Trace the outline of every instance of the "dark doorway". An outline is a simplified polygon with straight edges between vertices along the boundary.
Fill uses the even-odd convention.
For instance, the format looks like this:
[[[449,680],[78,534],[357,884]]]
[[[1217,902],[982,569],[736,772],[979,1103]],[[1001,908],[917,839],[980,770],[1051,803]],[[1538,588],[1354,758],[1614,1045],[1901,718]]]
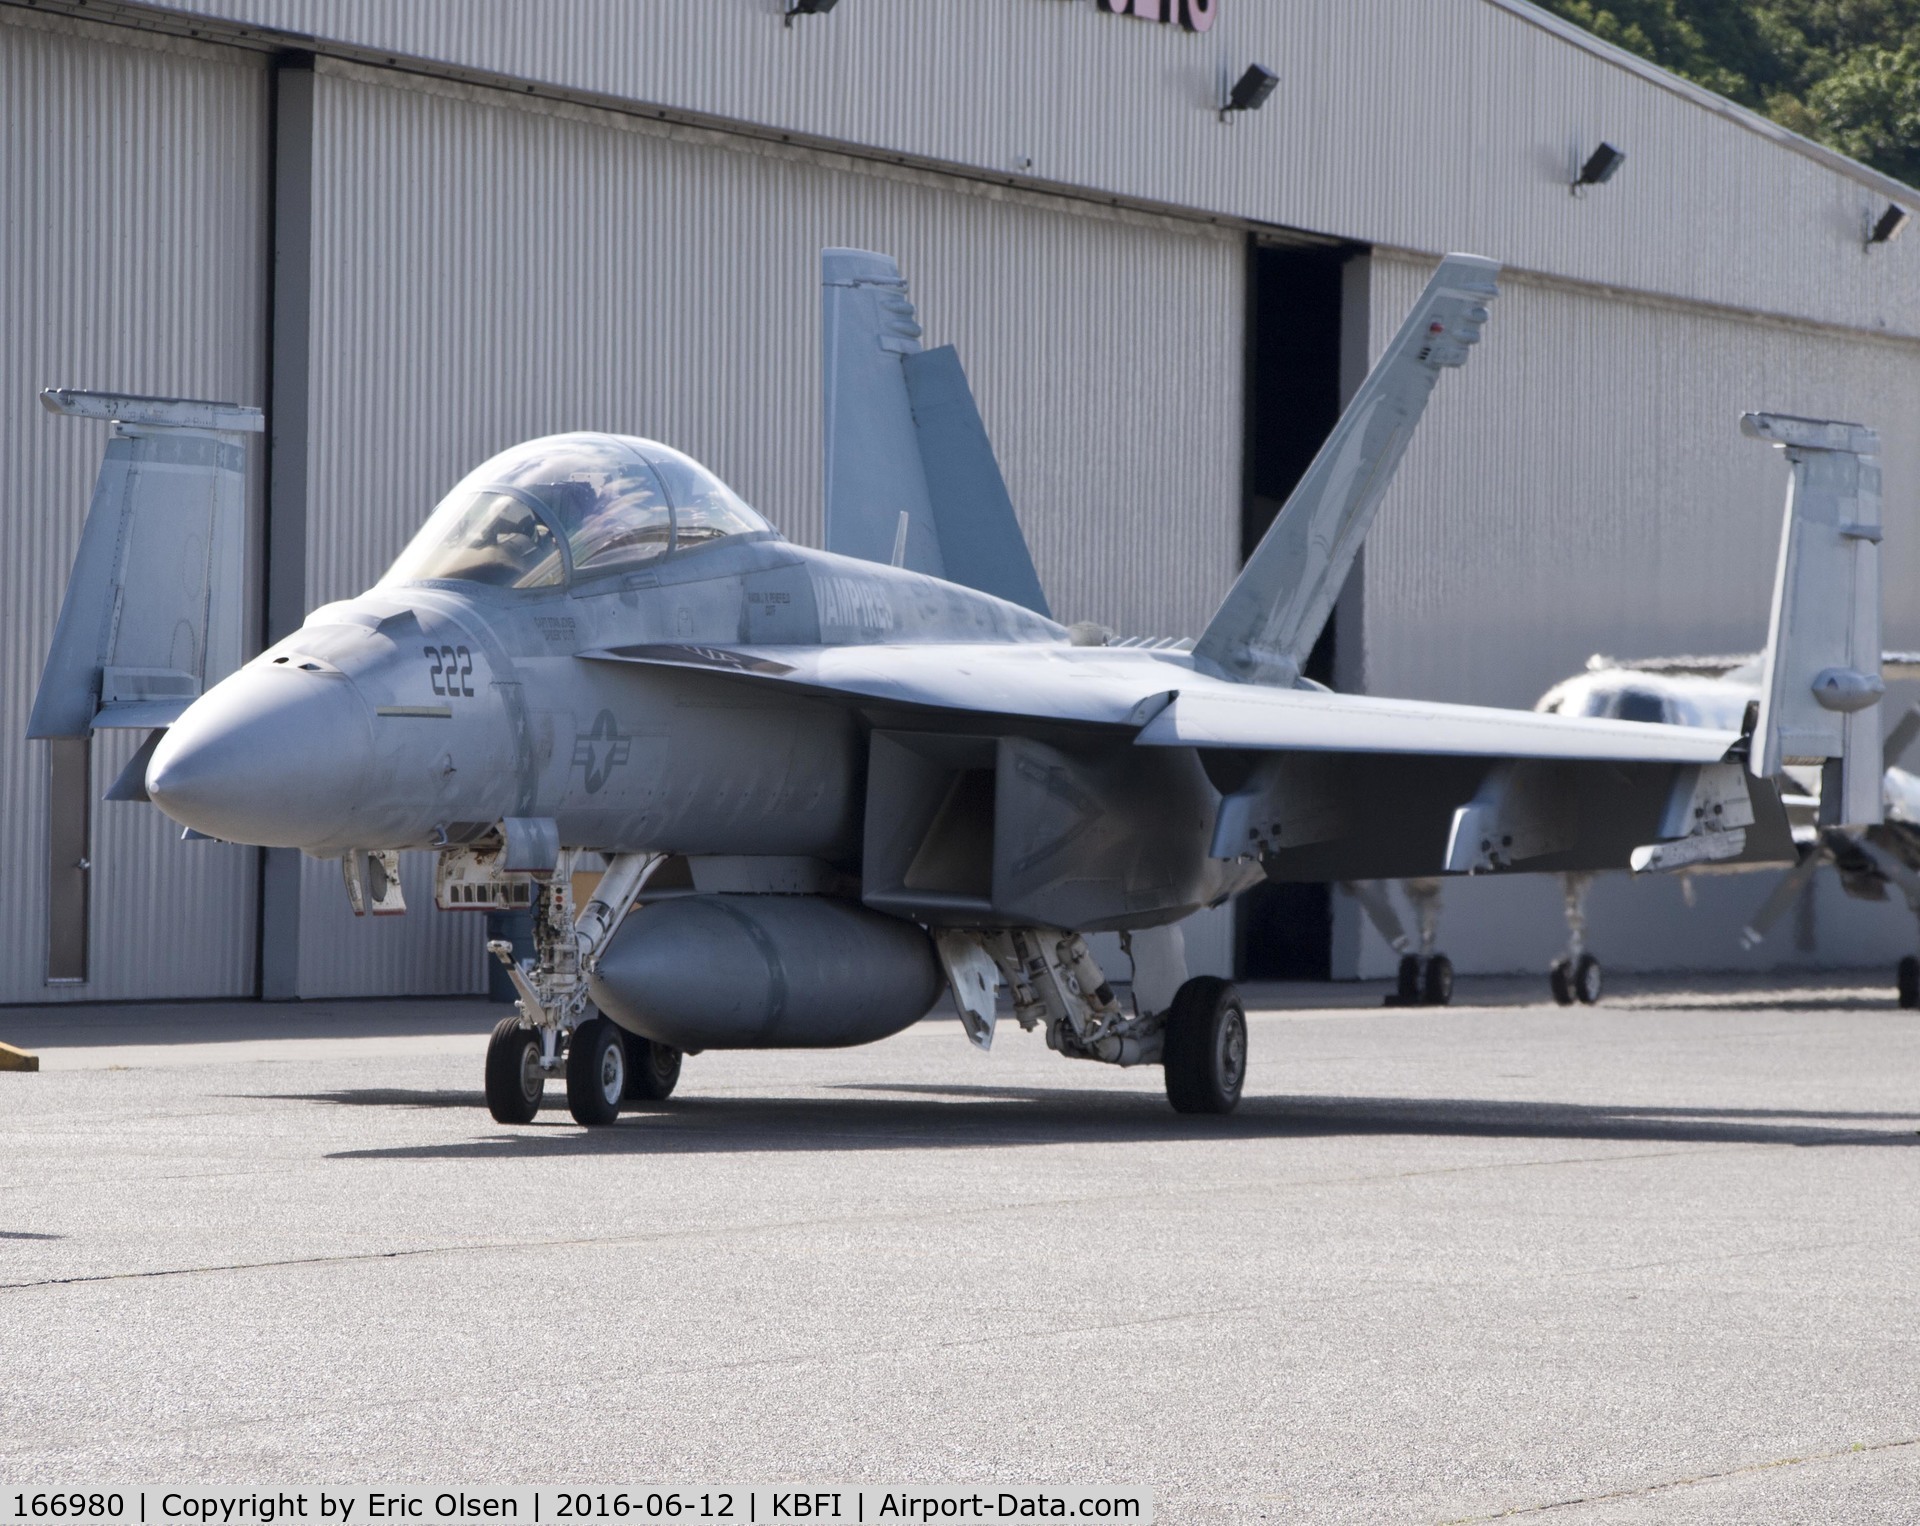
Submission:
[[[1266,247],[1250,240],[1247,281],[1242,558],[1250,555],[1336,423],[1342,404],[1342,355],[1348,317],[1344,308],[1345,266],[1359,251],[1350,247]],[[1331,887],[1324,884],[1261,884],[1240,896],[1237,906],[1237,962],[1241,979],[1330,979],[1333,929]],[[1335,621],[1329,620],[1306,665],[1305,676],[1330,685],[1335,674]]]

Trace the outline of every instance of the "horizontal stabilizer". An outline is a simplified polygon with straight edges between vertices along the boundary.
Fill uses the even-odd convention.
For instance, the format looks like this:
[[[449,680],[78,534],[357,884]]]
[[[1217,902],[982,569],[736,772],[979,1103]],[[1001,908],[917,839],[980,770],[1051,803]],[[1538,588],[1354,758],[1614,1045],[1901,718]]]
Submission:
[[[959,360],[951,346],[926,351],[905,280],[890,255],[830,248],[822,254],[823,380],[826,549],[839,554],[927,573],[1049,613],[1006,487]]]
[[[246,462],[244,437],[265,427],[261,410],[234,404],[52,389],[40,395],[50,412],[112,421],[112,429],[28,727],[29,737],[83,737],[101,726],[165,726],[201,693],[240,664],[243,643]]]
[[[1232,680],[1288,687],[1299,678],[1307,655],[1320,634],[1442,369],[1463,366],[1489,315],[1486,304],[1497,295],[1497,263],[1471,255],[1449,255],[1442,261],[1424,292],[1299,482],[1194,648],[1195,656]]]

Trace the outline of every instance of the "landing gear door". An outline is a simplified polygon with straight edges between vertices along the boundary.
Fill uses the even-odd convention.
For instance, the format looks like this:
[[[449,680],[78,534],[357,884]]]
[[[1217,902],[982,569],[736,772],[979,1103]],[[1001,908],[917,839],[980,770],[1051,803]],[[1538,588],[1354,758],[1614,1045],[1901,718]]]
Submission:
[[[238,405],[53,389],[40,394],[49,412],[111,421],[112,430],[29,724],[28,736],[83,738],[99,727],[164,726],[241,661],[244,629],[245,437],[265,428],[262,411]]]

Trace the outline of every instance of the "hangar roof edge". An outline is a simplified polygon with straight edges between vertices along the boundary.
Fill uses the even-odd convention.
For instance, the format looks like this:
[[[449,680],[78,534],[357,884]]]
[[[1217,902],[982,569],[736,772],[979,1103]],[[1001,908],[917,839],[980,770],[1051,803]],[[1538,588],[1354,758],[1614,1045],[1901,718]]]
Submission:
[[[1482,0],[1486,4],[1513,16],[1779,145],[1811,159],[1897,201],[1920,208],[1920,190],[1859,161],[1793,131],[1728,98],[1603,39],[1572,22],[1552,14],[1530,0]]]

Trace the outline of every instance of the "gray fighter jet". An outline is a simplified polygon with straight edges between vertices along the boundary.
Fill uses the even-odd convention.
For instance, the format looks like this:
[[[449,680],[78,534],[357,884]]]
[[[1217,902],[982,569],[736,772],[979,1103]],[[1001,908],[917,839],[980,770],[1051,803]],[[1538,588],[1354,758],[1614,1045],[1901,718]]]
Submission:
[[[1252,883],[1793,858],[1775,776],[1781,752],[1827,763],[1849,823],[1878,820],[1879,735],[1861,652],[1878,655],[1877,633],[1830,619],[1833,595],[1874,565],[1843,479],[1868,446],[1846,428],[1769,418],[1754,425],[1787,444],[1801,488],[1790,533],[1807,597],[1776,608],[1770,651],[1782,680],[1745,731],[1670,727],[1330,693],[1300,672],[1441,371],[1464,364],[1487,319],[1498,267],[1474,256],[1447,257],[1199,639],[1124,639],[1052,620],[965,378],[951,348],[925,349],[897,266],[886,256],[833,249],[823,259],[827,551],[793,545],[695,460],[641,437],[567,433],[507,449],[454,486],[381,582],[239,666],[235,567],[243,443],[259,414],[227,406],[50,392],[54,409],[117,420],[32,720],[32,735],[75,739],[108,724],[155,728],[111,796],[148,799],[194,834],[338,858],[355,912],[401,912],[397,853],[436,852],[436,902],[451,912],[531,907],[536,953],[509,966],[520,999],[489,1045],[485,1094],[498,1120],[532,1120],[548,1077],[563,1073],[574,1118],[607,1125],[625,1101],[663,1099],[702,1049],[857,1045],[903,1030],[950,990],[972,1042],[990,1045],[1002,986],[1015,1018],[1067,1057],[1160,1066],[1176,1110],[1223,1114],[1237,1104],[1247,1069],[1247,1022],[1228,981],[1187,976],[1178,923]],[[1117,931],[1131,969],[1124,1002],[1086,939]]]

